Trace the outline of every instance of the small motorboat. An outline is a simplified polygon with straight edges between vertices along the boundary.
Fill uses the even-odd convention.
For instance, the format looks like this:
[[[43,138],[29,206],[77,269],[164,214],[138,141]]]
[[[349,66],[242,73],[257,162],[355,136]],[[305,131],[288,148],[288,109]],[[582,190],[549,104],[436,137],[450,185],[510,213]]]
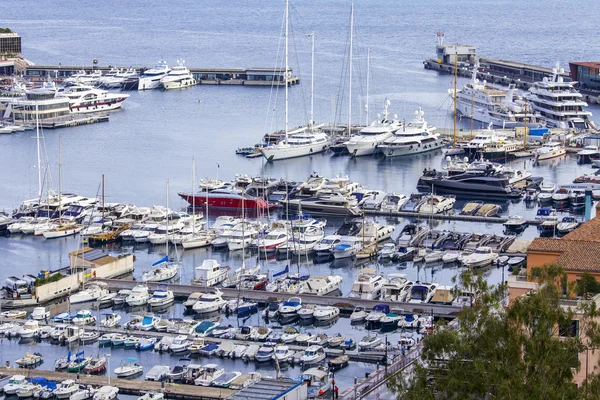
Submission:
[[[379,251],[379,257],[384,260],[386,259],[390,259],[396,252],[396,244],[394,243],[385,243]]]
[[[358,307],[355,307],[351,315],[350,314],[350,319],[351,323],[356,323],[363,322],[367,316],[369,314],[368,313],[365,308],[361,306],[356,306]]]
[[[190,346],[191,346],[191,341],[189,340],[188,339],[186,335],[180,335],[175,337],[169,347],[169,350],[173,353],[182,353],[188,351]]]
[[[118,394],[119,390],[117,387],[107,386],[103,386],[93,395],[93,400],[112,400],[116,398]]]
[[[121,319],[121,315],[114,313],[103,314],[103,319],[100,321],[100,325],[105,328],[112,328],[117,327],[120,323]]]
[[[274,343],[266,342],[259,349],[256,353],[254,358],[256,362],[262,362],[271,361],[273,358],[274,352],[276,347]]]
[[[123,360],[121,366],[114,370],[114,374],[119,378],[125,378],[134,376],[143,372],[143,366],[139,365],[137,358],[128,357]]]
[[[143,395],[137,398],[137,400],[164,400],[165,397],[163,393],[159,392],[148,392]]]
[[[108,346],[112,345],[112,341],[115,336],[115,335],[119,335],[115,333],[109,333],[102,335],[98,340],[98,342],[100,347],[104,346]]]
[[[231,384],[233,382],[240,376],[242,375],[240,371],[236,371],[232,372],[226,372],[215,378],[211,384],[211,386],[223,388],[228,388]]]
[[[125,341],[127,338],[127,336],[123,334],[114,334],[111,339],[111,344],[113,347],[122,346],[123,346]]]
[[[166,378],[167,375],[170,371],[170,367],[166,365],[156,365],[150,369],[146,374],[145,376],[145,380],[152,381],[161,381]]]
[[[501,206],[497,204],[485,204],[479,208],[474,214],[475,216],[490,217],[494,217],[498,215],[498,214],[501,210]]]
[[[310,337],[307,341],[308,346],[312,345],[316,345],[323,346],[327,344],[328,340],[328,336],[324,333],[320,333]]]
[[[44,307],[35,307],[30,315],[31,319],[38,320],[44,320],[50,317],[50,312]]]
[[[481,201],[473,201],[466,203],[462,210],[460,214],[463,215],[475,215],[476,212],[483,206],[483,202]]]
[[[82,344],[86,344],[91,343],[99,339],[100,335],[99,332],[95,331],[82,331],[79,337],[79,341],[80,340]]]
[[[24,385],[28,383],[27,379],[25,376],[21,375],[13,375],[3,387],[3,391],[5,395],[10,396],[15,395],[17,390],[21,388]]]
[[[575,218],[571,216],[565,216],[560,223],[559,222],[556,228],[557,230],[560,234],[565,234],[570,232],[576,229],[580,224],[580,222]]]
[[[273,356],[272,355],[273,360],[277,360],[279,363],[283,363],[292,361],[295,353],[295,351],[291,349],[286,345],[279,345],[275,347],[275,348]]]
[[[512,257],[508,259],[507,264],[509,266],[509,270],[512,271],[512,269],[513,269],[522,265],[523,265],[526,259],[526,257],[520,257],[516,256],[518,257]]]
[[[526,228],[528,223],[526,219],[522,217],[517,215],[514,215],[509,217],[507,221],[503,224],[506,229],[510,231],[518,231],[522,230]]]
[[[442,263],[447,264],[449,264],[457,262],[460,255],[461,254],[457,251],[453,250],[447,250],[449,251],[445,251],[442,257]]]
[[[42,364],[43,360],[43,356],[39,353],[35,352],[36,353],[31,353],[27,352],[22,358],[16,360],[15,362],[19,367],[24,368],[34,368],[39,365]]]
[[[344,350],[353,350],[355,347],[356,349],[356,343],[352,338],[348,338],[339,346]]]
[[[92,399],[97,390],[91,386],[88,386],[80,385],[80,389],[74,393],[69,397],[69,400],[85,400]]]
[[[294,342],[300,333],[298,329],[293,327],[288,327],[286,328],[285,328],[283,333],[281,336],[281,342],[284,343],[290,343]]]
[[[70,351],[69,354],[66,356],[61,357],[55,361],[54,368],[57,372],[58,371],[66,370],[71,360]]]
[[[311,339],[312,335],[313,334],[307,333],[301,333],[296,337],[295,342],[298,345],[306,345],[308,344],[308,340]]]
[[[327,341],[327,346],[330,348],[334,348],[339,347],[345,342],[346,338],[340,334],[336,334],[338,335],[330,336]]]
[[[181,379],[187,370],[188,365],[192,362],[190,358],[180,358],[176,365],[171,368],[169,372],[167,374],[167,378],[171,380],[176,381],[181,380]]]
[[[358,344],[359,351],[367,350],[371,350],[381,344],[382,342],[380,338],[376,336],[364,336]]]
[[[128,336],[124,341],[124,343],[123,344],[126,349],[137,348],[141,340],[142,339],[136,336]]]
[[[204,370],[200,374],[194,381],[194,385],[199,386],[210,386],[212,382],[218,378],[225,373],[224,369],[215,364],[208,364],[204,366]]]
[[[65,380],[60,383],[54,391],[54,395],[59,399],[65,399],[69,398],[76,392],[80,389],[80,385],[75,382],[76,381],[70,380]]]
[[[157,342],[157,338],[153,337],[149,338],[141,338],[136,347],[137,350],[142,351],[152,350]]]
[[[200,349],[199,354],[209,357],[215,354],[219,347],[217,344],[210,344],[206,345]]]
[[[347,366],[349,362],[350,358],[348,355],[342,355],[337,357],[336,357],[328,361],[328,366],[330,371],[335,371],[343,368]]]
[[[91,325],[96,323],[96,318],[92,313],[90,310],[81,310],[77,312],[77,313],[73,319],[72,318],[72,323],[76,325]]]

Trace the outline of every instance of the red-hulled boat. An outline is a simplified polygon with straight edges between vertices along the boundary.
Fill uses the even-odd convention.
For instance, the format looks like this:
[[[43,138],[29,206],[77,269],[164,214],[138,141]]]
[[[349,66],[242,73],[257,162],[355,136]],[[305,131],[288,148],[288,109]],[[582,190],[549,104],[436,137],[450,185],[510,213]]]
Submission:
[[[228,188],[223,188],[210,191],[191,194],[187,193],[179,193],[177,194],[191,205],[198,207],[205,206],[208,200],[208,207],[213,207],[235,209],[242,209],[242,207],[248,210],[261,210],[270,209],[274,207],[273,205],[268,203],[265,199],[254,196],[240,189]]]

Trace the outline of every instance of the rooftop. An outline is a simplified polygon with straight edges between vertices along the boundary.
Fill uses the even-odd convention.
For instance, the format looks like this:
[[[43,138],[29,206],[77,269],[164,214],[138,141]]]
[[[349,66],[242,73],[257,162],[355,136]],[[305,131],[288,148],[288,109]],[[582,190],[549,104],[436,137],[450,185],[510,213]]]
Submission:
[[[600,272],[600,202],[596,207],[596,217],[583,224],[572,232],[560,239],[548,238],[535,238],[528,248],[528,251],[552,253],[559,254],[556,262],[567,270],[574,271],[595,271]]]
[[[571,62],[568,64],[574,65],[587,67],[594,68],[600,68],[600,62]]]
[[[285,393],[302,384],[291,379],[285,378],[280,379],[262,379],[258,382],[248,387],[241,390],[228,400],[247,400],[258,399],[262,400],[271,399],[276,399]]]
[[[0,33],[0,38],[19,37],[19,35],[18,34],[14,32],[9,32],[11,33]]]
[[[71,252],[70,255],[78,257],[96,265],[103,265],[108,264],[118,259],[105,253],[98,249],[94,249],[90,247],[86,247]]]

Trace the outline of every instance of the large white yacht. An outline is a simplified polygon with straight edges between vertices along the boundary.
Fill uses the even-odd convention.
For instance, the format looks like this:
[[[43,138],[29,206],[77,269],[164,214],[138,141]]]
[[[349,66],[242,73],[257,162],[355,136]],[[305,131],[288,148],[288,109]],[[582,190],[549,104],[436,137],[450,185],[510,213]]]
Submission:
[[[424,118],[424,111],[420,108],[415,113],[415,119],[394,132],[389,138],[383,141],[383,143],[377,146],[377,151],[381,153],[385,157],[403,156],[431,151],[441,148],[443,144],[443,140],[434,127],[429,127]]]
[[[105,90],[94,88],[90,86],[81,85],[79,86],[72,86],[57,92],[56,97],[65,97],[69,99],[69,106],[72,113],[84,113],[114,110],[120,108],[125,100],[130,96],[128,94],[114,93],[110,93]]]
[[[269,161],[293,158],[310,155],[323,152],[327,149],[331,142],[330,138],[324,132],[315,132],[306,131],[290,135],[281,142],[274,145],[262,147],[260,150],[262,155]]]
[[[590,128],[595,129],[593,122],[589,119],[592,115],[592,112],[583,109],[589,105],[584,101],[583,97],[574,87],[575,82],[564,82],[563,77],[561,75],[564,71],[557,62],[556,68],[553,69],[553,74],[551,78],[545,77],[543,81],[534,83],[525,96],[531,103],[534,110],[540,114],[542,120],[545,121],[547,127],[554,127],[564,129],[586,130]]]
[[[167,75],[171,70],[168,66],[165,61],[161,60],[158,65],[151,69],[145,70],[141,76],[140,74],[138,85],[138,90],[149,90],[158,88],[161,84],[161,79]]]
[[[462,146],[463,149],[466,154],[471,157],[475,156],[477,152],[483,151],[485,148],[498,143],[506,139],[506,135],[499,135],[493,128],[493,123],[490,122],[488,128],[489,129],[484,130],[479,133],[472,139],[466,144]]]
[[[462,89],[457,91],[456,104],[456,108],[457,114],[481,122],[504,128],[511,128],[523,126],[525,118],[527,118],[527,122],[530,127],[539,122],[537,116],[530,107],[526,109],[524,100],[520,99],[515,99],[515,85],[511,84],[507,89],[500,88],[489,84],[484,80],[481,84],[476,77],[479,66],[478,61],[473,68],[471,82],[464,85]],[[450,89],[449,94],[452,98],[454,90]]]
[[[184,88],[193,86],[197,84],[196,80],[188,68],[184,66],[184,61],[179,61],[178,59],[177,66],[170,70],[167,75],[161,78],[160,82],[165,90],[176,89]]]
[[[386,100],[383,116],[378,115],[378,118],[369,125],[361,130],[358,135],[351,137],[345,144],[348,151],[352,156],[358,156],[371,155],[375,154],[378,145],[382,143],[391,136],[393,132],[401,128],[401,122],[396,119],[388,120],[388,108],[390,104],[390,100]]]

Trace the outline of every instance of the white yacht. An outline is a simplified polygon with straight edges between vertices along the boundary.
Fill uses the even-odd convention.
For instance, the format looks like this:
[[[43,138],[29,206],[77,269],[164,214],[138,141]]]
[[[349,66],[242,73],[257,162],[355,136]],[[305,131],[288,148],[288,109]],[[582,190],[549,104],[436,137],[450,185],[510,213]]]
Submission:
[[[443,140],[434,127],[429,127],[424,118],[424,111],[420,108],[415,113],[415,119],[404,125],[393,133],[394,134],[377,146],[377,151],[385,157],[403,156],[431,151],[441,148],[443,145]]]
[[[102,282],[96,282],[98,283],[91,284],[85,289],[68,297],[70,304],[75,304],[95,301],[102,297],[107,295],[109,292],[108,288],[106,284]]]
[[[168,256],[165,257],[152,265],[152,269],[144,272],[142,275],[142,282],[161,282],[168,281],[174,278],[178,274],[181,264],[177,261],[170,261]]]
[[[485,81],[480,83],[476,76],[480,64],[476,62],[473,69],[471,82],[464,85],[462,89],[457,91],[456,104],[456,108],[457,114],[483,123],[487,125],[489,124],[507,129],[523,126],[526,117],[529,127],[539,122],[531,107],[526,110],[525,101],[521,99],[515,99],[515,85],[511,84],[507,89],[500,88],[489,84]],[[449,94],[452,98],[454,90],[450,89]]]
[[[462,146],[465,153],[469,156],[474,157],[477,153],[485,150],[485,148],[498,143],[499,141],[507,139],[503,136],[498,134],[493,128],[493,124],[489,122],[488,129],[484,130],[479,133],[472,139],[466,144]]]
[[[553,74],[551,78],[546,77],[540,82],[535,82],[529,89],[525,96],[532,105],[533,110],[539,113],[541,118],[545,123],[547,127],[554,127],[564,129],[571,129],[579,131],[596,128],[590,118],[593,114],[583,108],[589,106],[584,100],[583,95],[574,88],[575,82],[565,82],[561,76],[564,72],[557,62],[556,68],[553,69]]]
[[[152,297],[148,299],[148,306],[151,308],[158,308],[165,307],[174,303],[175,299],[173,292],[174,291],[168,290],[168,285],[160,285],[159,283],[157,290],[154,291]]]
[[[535,154],[536,158],[536,161],[541,161],[559,157],[566,155],[566,148],[561,143],[557,142],[547,142],[541,147],[537,149]]]
[[[231,268],[222,266],[215,260],[208,259],[203,261],[201,265],[195,268],[194,280],[191,282],[202,287],[207,287],[214,286],[222,282],[226,279],[230,269]]]
[[[260,152],[268,161],[272,161],[305,156],[323,152],[326,150],[331,143],[331,140],[326,133],[305,131],[300,133],[293,134],[288,136],[279,143],[274,145],[261,147]]]
[[[362,129],[359,134],[352,137],[345,144],[348,151],[352,156],[357,156],[372,155],[376,153],[377,146],[382,143],[391,136],[393,132],[401,128],[402,124],[396,118],[392,120],[388,120],[388,108],[390,104],[390,101],[386,99],[383,117],[380,116],[368,126]]]
[[[347,296],[350,298],[357,298],[371,300],[375,300],[379,298],[383,286],[386,282],[386,279],[376,274],[376,270],[370,268],[360,270],[357,277],[352,286],[351,293]]]
[[[171,70],[163,59],[158,64],[158,65],[151,69],[145,71],[140,75],[138,83],[138,90],[149,90],[158,88],[161,84],[161,79],[167,75]]]
[[[149,290],[147,286],[143,285],[135,285],[128,296],[125,300],[125,303],[131,307],[135,306],[146,305],[150,297]]]
[[[84,113],[105,111],[109,111],[121,108],[122,104],[129,96],[129,94],[113,93],[109,93],[108,91],[87,86],[74,86],[58,92],[56,97],[65,97],[69,99],[69,106],[71,113]]]
[[[335,246],[341,242],[342,236],[334,234],[335,235],[328,235],[323,238],[320,243],[313,248],[317,256],[330,256],[332,250]]]
[[[192,309],[195,313],[200,314],[204,314],[219,311],[224,307],[227,301],[223,299],[221,291],[218,290],[214,293],[207,293],[203,294],[193,306]]]
[[[188,68],[184,66],[184,61],[177,60],[177,66],[170,70],[167,75],[161,78],[160,81],[161,84],[165,90],[176,89],[184,88],[193,86],[197,84],[196,80]]]
[[[410,303],[428,303],[432,299],[439,284],[437,283],[427,283],[415,282],[412,287],[409,295],[406,300]]]
[[[309,294],[319,295],[323,296],[333,292],[339,288],[342,282],[342,277],[338,275],[334,275],[330,276],[311,276],[305,281],[303,286],[299,289],[299,295],[304,293]]]
[[[430,214],[439,214],[448,211],[452,210],[456,200],[455,196],[448,195],[450,196],[430,195],[426,197],[425,201],[419,208],[419,213]]]

